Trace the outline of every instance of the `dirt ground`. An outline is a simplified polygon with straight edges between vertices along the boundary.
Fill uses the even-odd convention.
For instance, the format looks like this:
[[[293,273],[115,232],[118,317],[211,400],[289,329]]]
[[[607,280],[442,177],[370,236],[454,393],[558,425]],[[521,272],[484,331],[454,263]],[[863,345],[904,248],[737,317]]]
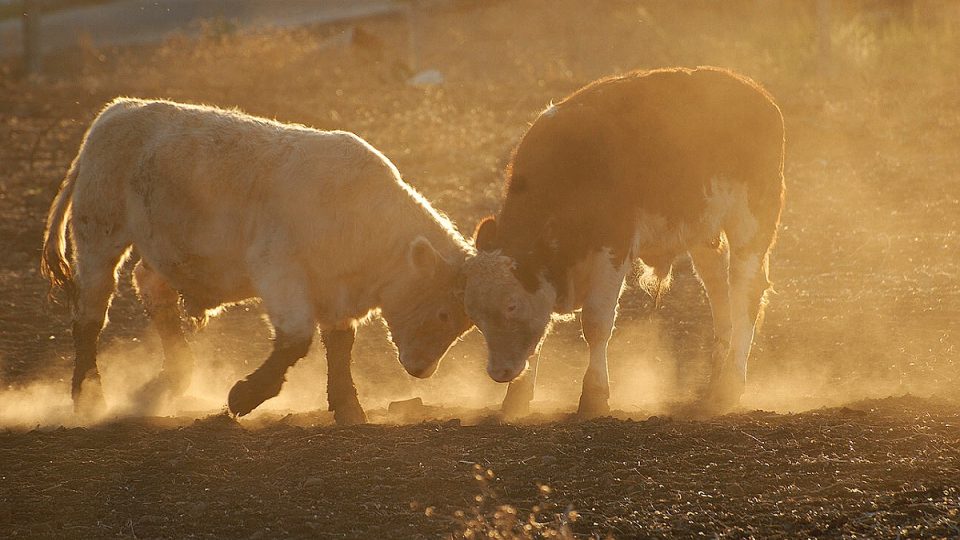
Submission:
[[[411,54],[409,24],[389,17],[343,26],[246,32],[225,20],[206,23],[199,38],[175,37],[160,45],[101,49],[82,44],[73,52],[46,59],[47,77],[23,82],[12,60],[0,67],[0,537],[288,537],[407,538],[496,533],[523,537],[568,532],[581,536],[960,537],[960,368],[957,349],[960,308],[960,65],[960,12],[951,1],[917,0],[909,11],[881,1],[834,4],[829,58],[820,49],[811,2],[575,0],[462,0],[423,13]],[[474,331],[452,350],[433,379],[419,382],[404,374],[377,321],[361,329],[354,370],[361,399],[375,425],[337,429],[325,409],[323,351],[319,344],[289,375],[282,395],[239,423],[221,414],[228,388],[267,356],[270,333],[256,304],[233,307],[191,339],[199,364],[187,397],[145,417],[127,395],[160,367],[159,344],[129,286],[126,267],[102,342],[101,367],[112,414],[97,425],[79,425],[69,410],[70,340],[66,309],[44,302],[45,285],[36,272],[45,213],[85,129],[103,104],[119,94],[202,102],[321,128],[353,130],[386,153],[412,183],[468,233],[479,218],[496,210],[505,160],[524,129],[546,105],[596,77],[632,69],[705,64],[729,67],[756,78],[779,100],[787,124],[787,205],[770,272],[776,289],[751,359],[748,388],[740,410],[719,418],[692,418],[682,413],[703,387],[711,334],[709,308],[687,261],[676,261],[674,286],[659,309],[635,286],[628,287],[610,350],[613,417],[589,421],[572,418],[587,357],[576,323],[561,323],[545,343],[533,416],[511,425],[499,422],[494,411],[505,389],[485,376],[483,339]],[[404,82],[414,72],[428,67],[443,73],[443,84],[418,88]],[[405,413],[388,410],[388,403],[420,397],[426,405]]]
[[[506,502],[526,517],[536,505],[549,509],[537,515],[542,521],[572,505],[580,515],[572,525],[576,532],[600,531],[620,537],[713,535],[783,537],[859,535],[869,537],[957,536],[960,408],[945,411],[925,400],[899,399],[793,415],[756,412],[697,422],[654,417],[643,421],[604,419],[586,422],[549,422],[511,426],[492,422],[469,426],[453,421],[400,426],[302,427],[292,418],[251,429],[221,415],[174,427],[173,420],[126,420],[91,428],[41,430],[3,435],[0,452],[4,465],[0,533],[5,537],[24,536],[109,537],[256,537],[386,538],[431,537],[462,530],[455,511],[486,512]],[[474,480],[474,462],[493,470],[496,476],[482,484]],[[544,496],[537,483],[548,484],[553,492]]]

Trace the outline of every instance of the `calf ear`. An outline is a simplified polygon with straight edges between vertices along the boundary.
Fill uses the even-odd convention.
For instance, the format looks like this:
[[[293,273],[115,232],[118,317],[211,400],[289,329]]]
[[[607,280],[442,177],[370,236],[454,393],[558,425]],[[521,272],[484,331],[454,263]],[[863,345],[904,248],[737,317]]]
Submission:
[[[408,249],[407,258],[408,263],[421,277],[431,277],[435,274],[440,256],[428,239],[418,235],[410,244]]]
[[[480,221],[475,231],[474,238],[474,245],[478,250],[488,252],[498,249],[497,236],[497,225],[494,217],[490,216]]]

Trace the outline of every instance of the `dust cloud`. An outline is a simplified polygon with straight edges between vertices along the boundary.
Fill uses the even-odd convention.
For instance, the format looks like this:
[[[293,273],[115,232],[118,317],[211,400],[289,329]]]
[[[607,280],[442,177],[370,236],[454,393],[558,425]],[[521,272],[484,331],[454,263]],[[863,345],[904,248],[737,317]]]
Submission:
[[[0,428],[22,428],[91,425],[128,417],[174,416],[182,420],[226,412],[226,396],[234,383],[256,368],[270,354],[269,330],[255,310],[242,316],[233,314],[211,321],[209,328],[189,337],[196,362],[191,383],[182,397],[163,400],[145,400],[140,391],[162,368],[162,349],[151,327],[133,341],[115,339],[104,345],[99,362],[107,408],[98,418],[80,419],[73,414],[67,370],[60,377],[0,390]],[[859,326],[859,333],[832,348],[813,346],[795,338],[784,340],[779,333],[790,311],[788,290],[774,296],[754,348],[741,409],[792,412],[843,405],[858,400],[911,393],[919,396],[947,395],[951,372],[938,379],[913,362],[903,366],[898,357],[905,345],[894,340],[883,324]],[[639,419],[652,415],[680,415],[699,398],[708,381],[713,329],[707,300],[691,270],[678,263],[673,289],[667,293],[659,310],[638,286],[628,287],[622,299],[623,311],[609,345],[610,403],[615,415]],[[474,329],[453,346],[432,378],[419,380],[404,373],[381,321],[375,320],[360,329],[354,353],[354,376],[361,403],[372,422],[389,423],[425,419],[494,417],[508,385],[492,382],[485,372],[486,349],[482,334]],[[543,344],[532,414],[548,419],[575,412],[589,353],[580,333],[578,320],[558,322]],[[323,348],[318,335],[308,355],[289,370],[281,394],[259,406],[245,421],[271,421],[291,414],[311,423],[332,424],[333,418],[326,404],[326,368]],[[387,413],[390,403],[420,398],[425,406],[413,417],[395,417]],[[848,336],[846,324],[837,322],[815,331]],[[854,353],[855,349],[886,350],[890,356],[864,358]],[[883,361],[894,363],[883,369]]]
[[[190,385],[181,397],[145,398],[143,389],[162,369],[162,351],[158,339],[149,326],[143,336],[134,340],[115,340],[103,346],[97,359],[107,408],[94,418],[79,418],[74,413],[70,393],[69,371],[62,371],[62,378],[19,386],[12,385],[0,392],[0,428],[20,428],[93,425],[129,417],[175,416],[182,419],[195,418],[226,412],[226,397],[232,385],[260,365],[270,352],[267,325],[260,322],[261,330],[238,347],[238,330],[229,326],[239,318],[234,314],[231,321],[212,320],[208,329],[190,336],[195,365]],[[449,416],[442,408],[458,411],[483,409],[498,404],[506,388],[489,380],[484,369],[482,336],[475,332],[468,334],[445,358],[437,375],[429,379],[417,379],[406,374],[397,359],[382,322],[375,321],[361,329],[354,353],[355,363],[353,371],[361,403],[374,420],[389,421],[385,411],[391,402],[422,398],[436,417]],[[332,423],[333,415],[327,411],[325,351],[317,335],[308,355],[289,370],[281,394],[265,402],[246,418],[253,420],[274,419],[288,415],[309,414],[314,422]],[[260,318],[254,309],[244,327],[256,326]]]
[[[23,386],[10,385],[0,392],[0,428],[27,428],[55,426],[75,426],[80,421],[74,417],[68,382],[60,382],[36,382]]]

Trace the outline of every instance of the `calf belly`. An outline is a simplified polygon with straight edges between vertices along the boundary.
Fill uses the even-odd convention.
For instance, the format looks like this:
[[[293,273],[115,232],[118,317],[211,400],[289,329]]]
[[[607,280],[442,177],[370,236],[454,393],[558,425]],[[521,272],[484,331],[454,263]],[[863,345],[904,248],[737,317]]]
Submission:
[[[135,246],[143,259],[148,265],[166,279],[170,285],[180,293],[189,315],[195,317],[224,304],[238,302],[254,297],[255,293],[243,259],[235,257],[224,257],[220,254],[201,254],[159,249],[156,243],[137,242]]]

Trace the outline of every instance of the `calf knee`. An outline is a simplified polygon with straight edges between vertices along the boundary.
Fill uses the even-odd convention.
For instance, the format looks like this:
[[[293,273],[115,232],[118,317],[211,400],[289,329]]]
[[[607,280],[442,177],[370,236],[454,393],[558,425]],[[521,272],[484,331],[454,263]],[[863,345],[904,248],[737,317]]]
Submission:
[[[133,272],[133,279],[135,287],[140,298],[149,312],[153,312],[157,309],[166,307],[177,306],[179,299],[179,294],[160,276],[157,273],[150,269],[141,261],[135,268]]]
[[[304,357],[308,354],[313,338],[312,334],[300,335],[295,335],[285,334],[278,331],[275,339],[274,346],[275,354],[281,355],[294,361]]]
[[[758,254],[752,254],[738,257],[731,263],[731,295],[741,297],[752,303],[759,303],[763,298],[770,285],[767,276],[767,258]]]
[[[72,326],[72,334],[76,352],[78,359],[95,358],[98,340],[104,321],[101,319],[93,321],[75,321]]]
[[[349,358],[355,341],[355,331],[351,329],[349,330],[335,330],[323,331],[321,334],[321,340],[327,352],[327,357],[340,358]]]
[[[581,323],[583,336],[585,340],[590,347],[604,346],[611,337],[616,313],[602,314],[586,313],[582,314]]]

